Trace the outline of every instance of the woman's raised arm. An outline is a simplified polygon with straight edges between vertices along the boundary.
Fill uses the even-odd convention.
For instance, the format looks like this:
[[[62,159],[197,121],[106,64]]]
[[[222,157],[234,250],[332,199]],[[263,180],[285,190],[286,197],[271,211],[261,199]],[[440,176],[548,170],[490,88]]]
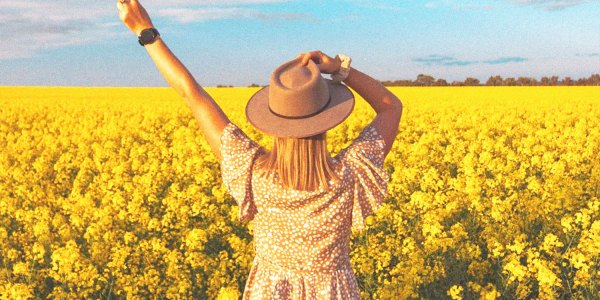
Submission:
[[[380,82],[361,72],[351,67],[348,77],[344,81],[347,85],[353,89],[367,101],[377,114],[373,121],[373,125],[381,134],[385,142],[385,155],[387,155],[391,149],[397,135],[399,124],[402,114],[403,106],[401,101],[393,93],[383,86]]]
[[[218,158],[221,159],[220,146],[220,139],[223,129],[229,122],[228,118],[210,95],[199,85],[191,74],[187,69],[171,51],[159,36],[153,43],[144,46],[158,69],[170,86],[174,88],[179,95],[183,97],[186,103],[190,108],[200,127],[207,141]],[[147,12],[138,0],[117,0],[117,6],[120,18],[131,31],[138,37],[143,29],[154,28],[151,20]]]
[[[349,76],[343,81],[353,89],[367,101],[375,111],[377,115],[373,121],[373,125],[380,133],[385,142],[385,156],[390,150],[397,134],[403,108],[402,103],[395,95],[376,80],[365,74],[353,68],[350,68]],[[303,58],[302,63],[305,64],[312,59],[317,63],[321,72],[329,74],[337,72],[342,64],[337,60],[318,50],[298,55]]]

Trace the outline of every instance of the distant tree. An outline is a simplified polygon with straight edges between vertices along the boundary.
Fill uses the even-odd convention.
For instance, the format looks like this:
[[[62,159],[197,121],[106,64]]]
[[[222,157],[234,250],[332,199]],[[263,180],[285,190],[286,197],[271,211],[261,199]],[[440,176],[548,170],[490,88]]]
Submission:
[[[438,79],[434,82],[435,87],[436,86],[447,86],[448,84],[448,82],[444,79],[440,79],[442,78]]]
[[[545,86],[549,86],[550,84],[550,78],[549,78],[545,76],[540,79],[539,85]]]
[[[587,80],[586,85],[593,85],[597,86],[600,85],[600,74],[592,74]]]
[[[464,82],[464,85],[469,86],[478,86],[480,85],[480,81],[476,78],[471,77],[467,77]]]
[[[503,85],[508,86],[515,86],[516,84],[516,80],[512,77],[508,77],[503,80]]]
[[[589,86],[600,85],[600,74],[592,74],[590,77],[586,78],[584,77],[577,80],[576,84],[581,86],[585,85]]]
[[[553,86],[558,85],[558,76],[546,77],[545,75],[544,78],[543,76],[539,82],[539,85],[546,86]]]
[[[253,84],[249,85],[249,87],[259,87],[259,85],[255,83],[251,83]]]
[[[539,84],[536,78],[532,77],[530,77],[530,84],[531,86],[535,86],[539,85]]]
[[[492,76],[487,80],[486,85],[491,86],[499,86],[503,85],[503,81],[501,76],[497,75],[498,76]]]
[[[388,80],[380,82],[385,86],[411,86],[415,85],[413,81],[411,80],[397,80],[393,81]]]
[[[568,77],[563,78],[562,82],[560,83],[565,86],[569,86],[574,85],[575,82],[573,81],[571,77],[567,76]]]
[[[432,86],[435,80],[433,76],[423,74],[419,74],[417,77],[416,82],[417,85],[426,86]]]
[[[535,78],[523,77],[519,77],[516,81],[516,85],[521,86],[528,86],[537,85],[537,81]]]
[[[518,77],[516,80],[516,85],[519,86],[524,86],[529,85],[529,81],[528,78],[522,77]]]
[[[569,85],[600,85],[600,74],[593,74],[589,77],[584,77],[574,80],[570,77],[566,77],[560,81],[558,76],[554,75],[550,77],[546,76],[541,77],[539,81],[533,77],[526,77],[522,76],[517,78],[512,77],[502,78],[500,75],[490,76],[484,85],[491,86],[535,86],[540,85],[544,86]],[[471,77],[467,77],[464,82],[458,81],[449,82],[442,78],[435,79],[433,76],[423,74],[419,74],[416,80],[396,80],[392,81],[388,80],[380,82],[386,86],[446,86],[450,85],[455,86],[476,86],[481,85],[478,79]],[[254,84],[250,86],[259,86]],[[218,86],[222,88],[227,86]]]

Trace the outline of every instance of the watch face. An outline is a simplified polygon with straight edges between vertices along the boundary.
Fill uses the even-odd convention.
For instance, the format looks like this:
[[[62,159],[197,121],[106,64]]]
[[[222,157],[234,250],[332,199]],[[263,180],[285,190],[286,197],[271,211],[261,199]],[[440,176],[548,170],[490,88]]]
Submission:
[[[144,44],[152,42],[155,38],[155,35],[153,31],[151,30],[143,30],[140,34],[140,39]]]

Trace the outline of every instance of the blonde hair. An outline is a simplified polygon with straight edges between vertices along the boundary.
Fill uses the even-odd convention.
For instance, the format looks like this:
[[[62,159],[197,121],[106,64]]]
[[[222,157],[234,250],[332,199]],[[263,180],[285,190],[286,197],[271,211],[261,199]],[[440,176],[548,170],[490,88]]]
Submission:
[[[270,152],[263,156],[260,162],[262,168],[266,173],[275,174],[279,177],[279,182],[285,187],[297,190],[308,190],[313,191],[319,189],[328,187],[330,181],[337,181],[338,177],[335,173],[330,161],[326,143],[326,133],[322,133],[317,135],[304,138],[291,138],[273,137],[273,146]]]

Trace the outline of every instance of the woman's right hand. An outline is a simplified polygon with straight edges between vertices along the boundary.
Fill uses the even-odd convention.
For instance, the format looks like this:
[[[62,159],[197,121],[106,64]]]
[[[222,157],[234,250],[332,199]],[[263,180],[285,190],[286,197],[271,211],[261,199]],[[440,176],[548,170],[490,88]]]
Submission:
[[[127,27],[138,37],[143,29],[152,28],[154,27],[151,20],[149,15],[146,10],[141,4],[138,0],[117,0],[117,7],[120,18]]]
[[[317,65],[321,73],[332,74],[336,72],[340,69],[341,65],[341,61],[331,57],[318,50],[305,53],[299,54],[296,58],[302,57],[301,65],[306,65],[309,60],[313,60]]]

